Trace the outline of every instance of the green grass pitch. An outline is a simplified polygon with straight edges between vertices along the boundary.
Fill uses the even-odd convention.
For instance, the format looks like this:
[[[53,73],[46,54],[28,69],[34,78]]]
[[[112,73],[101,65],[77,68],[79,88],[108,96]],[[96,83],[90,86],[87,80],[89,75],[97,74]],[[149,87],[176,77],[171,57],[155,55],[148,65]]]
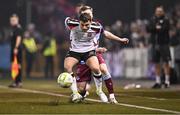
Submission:
[[[102,103],[98,102],[99,98],[95,93],[95,89],[94,85],[93,85],[88,98],[93,99],[95,101],[89,100],[85,100],[84,102],[76,104],[69,101],[70,96],[71,94],[69,89],[65,89],[61,88],[57,85],[56,80],[24,80],[22,89],[11,89],[7,87],[10,81],[6,80],[0,80],[0,114],[27,114],[25,113],[34,114],[71,114],[75,113],[76,114],[130,114],[176,114],[180,113],[180,91],[170,90],[161,90],[143,89],[139,89],[123,90],[122,87],[116,85],[115,88],[116,96],[119,103],[118,105]],[[106,88],[104,90],[107,94]]]

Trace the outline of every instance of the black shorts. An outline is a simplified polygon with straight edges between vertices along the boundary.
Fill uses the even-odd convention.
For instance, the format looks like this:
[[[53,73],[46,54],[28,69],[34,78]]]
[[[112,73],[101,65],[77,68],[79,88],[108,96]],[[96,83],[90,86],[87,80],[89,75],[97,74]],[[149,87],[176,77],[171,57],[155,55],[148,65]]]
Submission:
[[[167,63],[171,60],[170,50],[169,45],[160,45],[158,46],[154,46],[152,49],[152,61],[155,63],[160,63],[160,61]]]
[[[96,56],[96,54],[95,50],[90,51],[85,53],[79,53],[72,51],[68,51],[68,52],[66,56],[67,57],[73,57],[77,59],[79,61],[81,61],[82,60],[86,62],[88,58],[93,57],[91,56]]]

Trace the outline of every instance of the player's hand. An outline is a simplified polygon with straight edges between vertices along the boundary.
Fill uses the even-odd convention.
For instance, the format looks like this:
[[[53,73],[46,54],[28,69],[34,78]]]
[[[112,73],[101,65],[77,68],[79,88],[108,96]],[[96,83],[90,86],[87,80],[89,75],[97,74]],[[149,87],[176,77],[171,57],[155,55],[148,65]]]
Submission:
[[[129,39],[127,38],[122,38],[121,41],[122,42],[125,44],[128,44],[129,43]]]
[[[104,53],[108,50],[104,47],[100,47],[96,49],[96,52]]]
[[[14,52],[13,50],[15,56],[16,55],[18,54],[18,48],[14,48]]]

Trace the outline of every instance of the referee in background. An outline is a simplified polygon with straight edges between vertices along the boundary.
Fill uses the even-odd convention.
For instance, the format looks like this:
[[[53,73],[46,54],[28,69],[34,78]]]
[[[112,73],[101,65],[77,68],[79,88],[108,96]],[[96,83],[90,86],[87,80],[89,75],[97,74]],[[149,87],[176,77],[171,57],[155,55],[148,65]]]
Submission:
[[[22,66],[21,68],[22,58],[22,36],[23,32],[20,24],[19,23],[19,19],[18,15],[14,14],[10,17],[10,24],[12,29],[11,36],[11,55],[10,53],[11,57],[10,56],[11,60],[11,64],[13,62],[14,58],[14,56],[17,56],[17,60],[19,65],[19,73],[15,79],[12,84],[11,84],[8,86],[13,88],[22,87],[22,79],[21,81],[22,77],[21,72]]]
[[[152,88],[158,89],[156,88],[161,88],[162,84],[161,79],[161,67],[160,62],[162,62],[165,75],[165,81],[164,85],[166,89],[167,88],[170,86],[170,71],[169,62],[171,59],[170,55],[169,42],[170,44],[169,36],[169,32],[170,26],[169,19],[165,16],[165,12],[163,6],[157,6],[155,10],[155,14],[152,18],[149,25],[148,29],[151,34],[151,40],[150,40],[152,44],[152,60],[155,64],[156,81]]]

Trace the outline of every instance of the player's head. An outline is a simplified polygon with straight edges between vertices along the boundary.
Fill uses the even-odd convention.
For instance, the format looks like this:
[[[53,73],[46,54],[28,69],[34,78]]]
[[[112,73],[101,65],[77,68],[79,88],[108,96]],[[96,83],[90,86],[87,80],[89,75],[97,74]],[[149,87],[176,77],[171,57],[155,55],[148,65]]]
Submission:
[[[89,15],[91,14],[85,13],[81,14],[79,17],[80,23],[80,27],[83,31],[87,31],[90,27],[92,20],[91,16]]]
[[[17,14],[13,14],[10,18],[10,22],[11,26],[15,26],[19,24],[19,18]]]
[[[157,6],[155,10],[155,16],[157,17],[161,17],[165,15],[165,12],[163,6],[159,5],[161,6]]]
[[[75,8],[76,15],[77,14],[79,14],[80,10],[84,5],[85,7],[85,4],[83,3],[78,3]]]
[[[80,12],[79,10],[79,14],[87,13],[88,14],[92,17],[90,18],[93,18],[93,8],[89,6],[86,5],[86,6],[81,7]]]

